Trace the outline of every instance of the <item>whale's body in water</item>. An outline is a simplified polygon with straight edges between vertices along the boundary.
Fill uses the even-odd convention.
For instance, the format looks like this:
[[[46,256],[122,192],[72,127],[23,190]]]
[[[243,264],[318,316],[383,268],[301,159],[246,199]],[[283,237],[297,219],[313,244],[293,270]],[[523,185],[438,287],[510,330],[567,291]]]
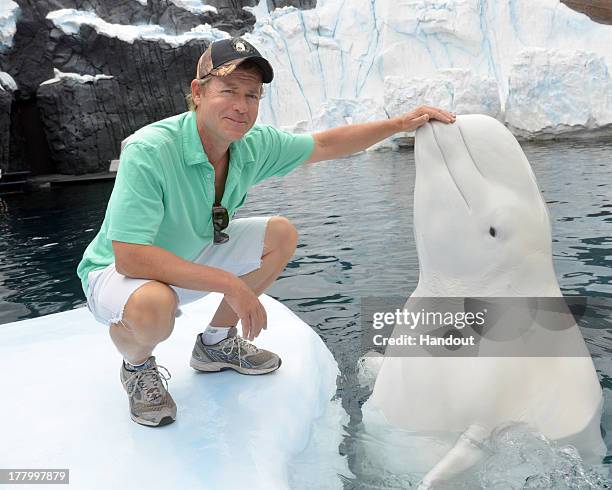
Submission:
[[[374,413],[383,415],[383,419],[392,426],[409,431],[437,431],[463,433],[456,445],[424,478],[426,484],[450,478],[470,465],[481,456],[478,446],[496,427],[512,421],[524,422],[550,439],[575,444],[583,458],[593,460],[606,453],[600,431],[602,392],[592,361],[578,327],[563,302],[553,267],[549,215],[529,163],[516,139],[501,123],[486,115],[458,116],[456,124],[428,123],[417,130],[415,143],[416,175],[414,202],[414,229],[420,269],[418,285],[406,304],[407,311],[419,311],[425,297],[429,308],[438,300],[437,311],[461,309],[465,298],[516,298],[529,306],[515,310],[522,312],[499,323],[497,334],[483,336],[467,357],[440,357],[427,352],[401,351],[407,347],[387,347],[372,395],[364,407],[364,423]],[[408,333],[419,335],[420,324],[414,330],[397,324],[392,337]],[[544,307],[552,300],[543,298],[560,298],[553,308]]]

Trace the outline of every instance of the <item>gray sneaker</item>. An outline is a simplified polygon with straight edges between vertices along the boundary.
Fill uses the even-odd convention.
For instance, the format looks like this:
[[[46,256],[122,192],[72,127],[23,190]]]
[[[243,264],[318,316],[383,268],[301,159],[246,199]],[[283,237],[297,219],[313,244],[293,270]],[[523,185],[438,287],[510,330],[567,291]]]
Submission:
[[[175,422],[177,409],[174,401],[167,390],[167,381],[171,376],[166,368],[156,364],[154,355],[147,359],[147,367],[133,371],[128,370],[123,361],[120,373],[121,381],[128,395],[131,419],[140,424],[148,426],[162,426]],[[167,373],[167,377],[159,371],[160,367]]]
[[[269,373],[278,369],[281,365],[281,361],[278,355],[266,350],[258,348],[238,335],[236,327],[231,327],[227,338],[214,345],[206,345],[202,342],[201,335],[198,334],[192,354],[190,366],[198,371],[211,372],[216,372],[228,369],[232,369],[242,374],[255,375]]]

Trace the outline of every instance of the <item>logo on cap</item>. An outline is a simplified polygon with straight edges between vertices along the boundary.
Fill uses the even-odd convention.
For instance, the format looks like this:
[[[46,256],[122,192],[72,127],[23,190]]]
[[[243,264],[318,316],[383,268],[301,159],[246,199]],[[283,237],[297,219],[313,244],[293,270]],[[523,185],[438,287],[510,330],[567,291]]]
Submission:
[[[254,48],[248,43],[242,39],[240,38],[236,38],[232,43],[233,49],[238,53],[242,55],[249,53],[254,53]]]

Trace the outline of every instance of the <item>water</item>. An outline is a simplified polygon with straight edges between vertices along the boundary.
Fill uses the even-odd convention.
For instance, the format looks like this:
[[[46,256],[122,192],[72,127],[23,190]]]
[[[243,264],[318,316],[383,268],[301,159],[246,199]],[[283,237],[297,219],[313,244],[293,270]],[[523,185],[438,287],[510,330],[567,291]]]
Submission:
[[[409,295],[418,281],[418,264],[412,230],[412,196],[415,169],[412,151],[365,154],[341,160],[301,167],[283,179],[272,179],[253,189],[238,217],[281,214],[292,220],[300,233],[299,245],[293,260],[268,292],[293,310],[321,336],[336,358],[342,372],[338,392],[351,420],[347,427],[348,436],[342,446],[357,477],[349,485],[369,479],[355,463],[353,439],[359,436],[360,406],[370,393],[357,382],[356,362],[363,353],[360,335],[360,298],[366,296]],[[84,306],[84,297],[74,271],[83,251],[99,228],[112,187],[112,182],[41,191],[33,195],[4,196],[0,205],[0,324]],[[573,142],[522,146],[535,171],[552,218],[554,261],[561,289],[567,295],[584,295],[594,298],[612,298],[611,272],[612,258],[612,204],[611,143]],[[612,398],[611,328],[608,322],[582,330],[591,351],[599,357],[596,362],[607,401]],[[604,408],[603,427],[612,435],[612,401]],[[371,485],[394,487],[392,475]],[[605,443],[612,449],[612,438],[609,434]]]

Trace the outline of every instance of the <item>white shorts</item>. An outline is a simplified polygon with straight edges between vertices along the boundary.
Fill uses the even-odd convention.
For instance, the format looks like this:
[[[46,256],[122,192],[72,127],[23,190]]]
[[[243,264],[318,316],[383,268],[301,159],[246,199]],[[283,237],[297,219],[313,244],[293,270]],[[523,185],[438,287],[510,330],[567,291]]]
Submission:
[[[224,232],[230,236],[230,240],[223,244],[216,245],[211,243],[204,247],[194,262],[230,272],[237,276],[241,276],[260,268],[263,252],[266,227],[269,217],[251,217],[231,220],[229,226]],[[137,288],[153,280],[130,278],[117,272],[113,263],[104,268],[90,272],[88,276],[89,286],[87,297],[87,305],[97,321],[106,325],[119,322],[122,318],[124,308],[130,296]],[[180,305],[187,304],[203,297],[210,292],[191,290],[170,285],[178,295]],[[176,316],[181,314],[179,307]]]

